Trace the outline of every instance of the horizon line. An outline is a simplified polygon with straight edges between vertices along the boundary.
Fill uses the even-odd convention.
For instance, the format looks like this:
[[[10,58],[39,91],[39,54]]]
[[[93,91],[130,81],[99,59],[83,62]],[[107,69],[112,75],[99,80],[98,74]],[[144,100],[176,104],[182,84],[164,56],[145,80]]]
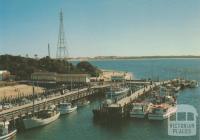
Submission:
[[[97,56],[83,56],[71,57],[65,58],[70,60],[73,59],[129,59],[144,58],[200,58],[200,55],[191,55],[187,54],[189,55],[149,55],[133,56],[123,56],[113,55]],[[8,55],[13,56],[18,56],[26,58],[37,58],[33,55],[32,57],[28,55],[29,56],[24,55],[20,55],[6,54],[0,54],[0,56],[6,55],[10,56]],[[48,57],[48,55],[41,57],[37,56],[38,59],[45,58],[43,57]],[[49,58],[55,59],[57,58],[51,57]]]

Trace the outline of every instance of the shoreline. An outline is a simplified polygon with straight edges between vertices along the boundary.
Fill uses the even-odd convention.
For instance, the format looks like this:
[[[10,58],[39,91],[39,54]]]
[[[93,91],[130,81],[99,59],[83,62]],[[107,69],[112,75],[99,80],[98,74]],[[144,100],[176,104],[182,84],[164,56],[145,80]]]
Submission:
[[[184,59],[182,60],[187,59],[200,59],[200,57],[146,57],[142,58],[138,57],[139,58],[117,58],[111,59],[113,58],[108,59],[110,58],[100,59],[91,58],[89,59],[71,59],[67,61],[112,61],[123,60],[121,61],[130,60],[156,60],[171,59],[178,59],[176,60]]]
[[[126,71],[122,71],[107,69],[100,69],[102,73],[101,73],[99,77],[100,79],[104,79],[104,81],[112,81],[112,77],[114,76],[115,77],[121,77],[123,80],[122,76],[123,77],[127,80],[135,79],[134,78],[134,73]]]

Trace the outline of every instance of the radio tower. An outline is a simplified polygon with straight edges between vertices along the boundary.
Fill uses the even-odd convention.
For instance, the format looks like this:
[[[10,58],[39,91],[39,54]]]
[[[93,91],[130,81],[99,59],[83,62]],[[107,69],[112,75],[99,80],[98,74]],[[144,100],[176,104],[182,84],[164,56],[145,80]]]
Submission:
[[[68,57],[68,52],[67,48],[65,44],[66,43],[65,40],[64,26],[63,23],[63,15],[62,10],[61,8],[60,15],[60,20],[59,31],[58,40],[57,49],[56,58],[59,59],[67,59]]]

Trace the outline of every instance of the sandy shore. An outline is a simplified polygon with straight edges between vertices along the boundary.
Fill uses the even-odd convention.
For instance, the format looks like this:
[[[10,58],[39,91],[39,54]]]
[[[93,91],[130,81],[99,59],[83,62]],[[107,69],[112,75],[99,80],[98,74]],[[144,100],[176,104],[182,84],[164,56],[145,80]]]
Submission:
[[[101,69],[102,73],[99,77],[100,79],[104,79],[104,81],[111,81],[111,77],[114,76],[125,76],[125,79],[128,80],[133,79],[133,74],[129,72],[120,71],[112,70],[107,70]]]
[[[32,86],[23,84],[24,85],[18,85],[10,86],[0,87],[0,99],[1,99],[5,97],[9,97],[14,98],[20,96],[27,96],[32,94],[33,90]],[[35,87],[35,93],[39,94],[43,92],[44,90],[43,88],[39,87]]]

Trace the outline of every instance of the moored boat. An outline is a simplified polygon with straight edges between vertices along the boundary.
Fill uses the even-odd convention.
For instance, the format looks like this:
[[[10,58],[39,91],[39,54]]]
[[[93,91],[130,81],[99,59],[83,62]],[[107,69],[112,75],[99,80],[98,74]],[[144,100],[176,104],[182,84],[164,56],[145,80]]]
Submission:
[[[162,104],[158,105],[154,105],[148,115],[148,119],[151,120],[162,120],[166,119],[175,114],[177,110],[176,106],[174,106],[167,104]]]
[[[51,105],[46,109],[40,112],[35,115],[35,111],[34,108],[35,104],[35,100],[33,98],[33,107],[32,116],[27,116],[27,118],[25,118],[24,117],[23,122],[25,129],[29,129],[42,126],[46,125],[58,119],[60,115],[60,111],[59,113],[56,109],[56,106],[55,105]],[[34,95],[34,87],[33,85],[33,97]]]
[[[58,111],[59,111],[61,115],[70,113],[76,110],[77,110],[77,106],[73,106],[71,103],[63,102],[64,103],[60,103],[58,106]]]
[[[198,82],[196,80],[192,80],[189,85],[190,88],[195,88],[199,86]]]
[[[111,90],[106,93],[107,98],[110,98],[115,97],[120,95],[125,94],[129,91],[129,88],[118,88],[120,87],[113,88],[113,87],[110,89]]]
[[[59,118],[60,114],[60,112],[56,111],[55,106],[53,105],[48,108],[48,109],[41,112],[36,116],[35,116],[28,118],[23,119],[23,121],[25,129],[29,129],[42,126],[46,125],[52,122],[53,122]]]
[[[109,99],[110,99],[116,102],[116,101],[121,99],[125,97],[127,97],[128,94],[130,90],[129,88],[123,88],[117,87],[113,88],[113,86],[106,94],[106,98]]]
[[[8,125],[9,127],[9,122],[7,121],[5,122],[0,122],[0,140],[6,140],[10,139],[16,135],[17,131],[16,129],[10,130],[9,131]]]
[[[130,112],[130,117],[133,118],[145,118],[148,114],[148,113],[153,105],[152,103],[133,103],[132,106],[132,108]]]
[[[85,106],[91,103],[90,102],[89,100],[81,100],[77,102],[77,106],[80,107]]]
[[[94,118],[104,119],[105,118],[109,118],[116,119],[123,118],[124,116],[124,111],[123,107],[119,106],[113,107],[109,107],[112,105],[113,101],[111,99],[107,99],[103,101],[98,108],[94,109],[93,110],[93,114]]]

